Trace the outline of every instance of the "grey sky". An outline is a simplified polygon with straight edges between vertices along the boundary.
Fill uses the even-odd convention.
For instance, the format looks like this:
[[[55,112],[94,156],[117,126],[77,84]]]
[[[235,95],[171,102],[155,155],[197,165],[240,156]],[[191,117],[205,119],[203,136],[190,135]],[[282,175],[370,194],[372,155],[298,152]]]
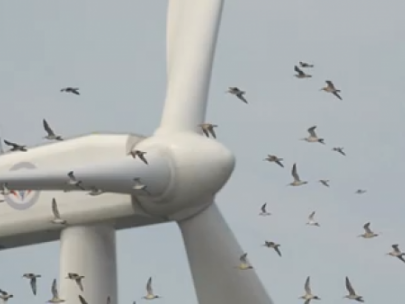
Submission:
[[[211,87],[207,121],[220,125],[217,137],[237,155],[237,167],[231,181],[218,196],[219,205],[276,303],[298,303],[306,276],[311,275],[313,290],[326,302],[345,302],[344,276],[349,275],[356,290],[371,304],[384,302],[384,293],[390,293],[392,301],[402,301],[404,297],[405,264],[384,255],[397,242],[405,249],[404,195],[403,182],[405,144],[402,140],[405,114],[403,76],[405,44],[404,2],[399,0],[321,1],[317,0],[274,2],[232,0],[225,4]],[[2,135],[11,140],[32,145],[40,143],[43,135],[41,120],[45,117],[57,132],[69,136],[96,131],[123,131],[150,135],[159,123],[165,92],[165,35],[166,1],[110,1],[0,0],[0,94]],[[152,274],[157,294],[164,296],[161,303],[196,303],[183,245],[176,225],[170,224],[118,232],[119,286],[120,303],[130,303],[143,295],[145,281]],[[58,273],[58,242],[2,252],[0,288],[16,293],[17,302],[42,303],[49,298],[50,282]],[[27,271],[42,272],[38,296],[34,300],[20,275]],[[312,79],[296,80],[292,66],[300,60],[315,63]],[[324,137],[327,145],[310,144],[297,140],[307,135],[306,128],[318,125],[318,134]],[[293,188],[284,186],[291,180],[290,167],[296,161],[302,179],[311,181],[307,186]],[[227,87],[236,85],[247,91],[249,106],[224,93]],[[343,102],[319,90],[328,78],[342,91]],[[366,221],[382,236],[371,240],[356,239]],[[260,246],[265,239],[281,242],[282,258]],[[286,169],[262,162],[268,152],[285,158]],[[305,227],[307,216],[314,209],[322,228]],[[83,94],[79,97],[58,92],[63,86],[79,86]],[[273,215],[268,218],[258,218],[258,208],[266,200]],[[347,157],[331,152],[333,146],[345,146]],[[320,178],[331,179],[331,186],[328,190],[317,182]],[[357,188],[368,189],[362,197],[353,194]]]

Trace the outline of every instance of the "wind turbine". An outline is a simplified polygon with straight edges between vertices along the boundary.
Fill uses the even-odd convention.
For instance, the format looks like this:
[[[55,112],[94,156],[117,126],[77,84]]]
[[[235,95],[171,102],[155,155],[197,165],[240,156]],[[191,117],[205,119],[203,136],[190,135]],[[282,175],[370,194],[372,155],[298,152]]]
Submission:
[[[267,304],[271,301],[258,277],[253,269],[242,271],[237,268],[242,250],[215,203],[215,195],[226,183],[233,172],[235,161],[233,154],[218,141],[202,136],[198,125],[204,121],[215,48],[224,0],[189,1],[185,0],[169,0],[167,20],[167,94],[160,126],[150,138],[133,135],[91,135],[36,147],[22,153],[18,152],[6,153],[0,159],[0,183],[13,190],[29,189],[42,197],[36,205],[32,203],[29,211],[22,208],[7,212],[7,217],[1,216],[1,212],[6,206],[0,206],[0,245],[6,248],[57,239],[60,230],[60,297],[68,302],[77,301],[77,288],[65,279],[67,272],[76,272],[85,276],[84,296],[89,303],[104,303],[109,296],[112,304],[117,304],[117,285],[115,243],[115,229],[138,226],[174,220],[179,226],[184,242],[199,304]],[[75,188],[68,192],[61,192],[69,187],[67,174],[71,171],[84,188],[95,187],[108,193],[92,197]],[[53,197],[58,202],[60,215],[67,221],[65,225],[52,224],[50,210]],[[135,148],[146,153],[148,165],[127,155],[128,150]],[[138,222],[135,216],[140,214],[149,219]],[[19,170],[21,162],[30,162],[24,168],[31,170]],[[146,187],[133,187],[135,179]],[[10,193],[6,198],[10,207],[12,198]]]

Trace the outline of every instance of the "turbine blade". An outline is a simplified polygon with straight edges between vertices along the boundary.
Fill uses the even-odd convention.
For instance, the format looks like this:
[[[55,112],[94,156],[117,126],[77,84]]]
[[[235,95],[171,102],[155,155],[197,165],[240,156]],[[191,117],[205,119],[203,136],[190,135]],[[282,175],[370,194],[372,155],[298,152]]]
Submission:
[[[178,222],[184,241],[199,303],[204,304],[220,303],[227,304],[244,304],[248,303],[263,304],[268,304],[272,302],[257,275],[253,269],[245,270],[236,269],[239,263],[239,259],[243,252],[235,237],[215,204],[214,203],[200,213],[191,218]]]
[[[0,184],[7,183],[10,190],[61,190],[74,189],[74,187],[68,185],[68,172],[73,171],[77,180],[83,182],[79,185],[89,191],[91,187],[95,187],[107,192],[130,194],[137,194],[138,192],[133,188],[135,184],[134,178],[139,178],[141,183],[147,186],[148,192],[153,195],[157,195],[165,190],[171,178],[171,170],[169,164],[166,159],[161,156],[158,151],[148,151],[148,159],[150,164],[146,166],[142,161],[136,160],[129,156],[107,162],[97,162],[82,166],[55,169],[49,168],[25,170],[20,170],[5,172],[0,174]]]
[[[165,104],[160,126],[154,134],[166,134],[184,131],[192,131],[199,132],[198,124],[202,123],[205,117],[207,98],[211,75],[214,54],[218,33],[223,4],[223,0],[206,0],[202,1],[184,1],[183,3],[181,23],[176,26],[182,28],[181,34],[175,39],[176,51],[173,55],[173,63],[170,68],[170,79],[166,82],[168,83]]]
[[[181,18],[183,17],[182,12],[186,1],[182,0],[168,0],[167,22],[166,43],[166,55],[167,71],[167,75],[168,81],[170,78],[170,71],[173,64],[174,59],[174,55],[176,51],[178,38],[181,35],[182,27],[178,26],[181,25]]]

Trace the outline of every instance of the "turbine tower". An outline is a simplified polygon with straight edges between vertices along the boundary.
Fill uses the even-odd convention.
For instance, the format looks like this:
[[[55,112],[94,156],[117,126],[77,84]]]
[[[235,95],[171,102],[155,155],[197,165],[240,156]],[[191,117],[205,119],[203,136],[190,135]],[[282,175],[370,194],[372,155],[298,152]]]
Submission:
[[[167,94],[160,125],[151,137],[131,134],[93,134],[36,147],[24,152],[9,152],[0,157],[0,183],[13,190],[4,196],[7,204],[0,204],[0,244],[4,249],[60,239],[60,297],[70,303],[79,300],[77,286],[65,279],[68,272],[75,272],[85,276],[83,294],[89,303],[106,303],[107,296],[111,298],[111,304],[118,304],[115,237],[116,229],[144,226],[151,224],[173,221],[177,223],[182,234],[199,304],[270,304],[271,300],[253,269],[241,271],[236,267],[243,252],[215,203],[215,195],[226,183],[233,172],[235,161],[233,154],[223,145],[216,140],[202,136],[198,125],[204,122],[214,54],[223,5],[223,0],[190,1],[186,0],[169,0],[167,23]],[[103,190],[104,194],[90,197],[87,192],[68,184],[70,170],[86,191],[92,187]],[[59,211],[66,224],[56,224],[52,222],[51,202],[55,198]],[[127,154],[134,149],[145,152],[148,164]]]

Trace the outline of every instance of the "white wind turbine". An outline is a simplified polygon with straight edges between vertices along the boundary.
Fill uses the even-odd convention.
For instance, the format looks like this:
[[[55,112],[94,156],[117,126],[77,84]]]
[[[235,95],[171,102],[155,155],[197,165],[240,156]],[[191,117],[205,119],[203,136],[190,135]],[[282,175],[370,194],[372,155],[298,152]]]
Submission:
[[[61,230],[60,277],[60,297],[68,303],[79,300],[77,287],[65,278],[68,272],[75,272],[84,276],[84,297],[88,303],[104,304],[109,296],[112,304],[118,304],[115,244],[115,229],[140,226],[167,221],[176,221],[182,234],[197,295],[200,304],[267,304],[271,301],[254,270],[242,271],[237,269],[242,250],[214,202],[216,193],[224,186],[233,172],[235,161],[233,154],[224,146],[215,140],[201,136],[198,125],[204,121],[213,60],[223,4],[223,0],[190,1],[186,0],[170,0],[168,9],[167,32],[167,93],[161,124],[152,137],[147,137],[128,135],[90,135],[32,148],[25,152],[5,153],[0,159],[0,183],[13,190],[31,189],[36,199],[41,194],[38,205],[31,199],[29,212],[18,206],[9,194],[5,199],[14,210],[7,209],[7,216],[1,216],[7,206],[0,206],[0,245],[6,248],[58,239]],[[69,171],[73,171],[76,179],[81,181],[83,187],[95,187],[109,193],[93,197],[79,190],[66,192]],[[55,197],[66,225],[54,225],[51,220],[51,200]],[[127,155],[128,149],[135,145],[137,150],[145,151],[149,165]],[[146,186],[148,192],[134,187],[134,177]],[[32,169],[19,171],[15,168]]]

